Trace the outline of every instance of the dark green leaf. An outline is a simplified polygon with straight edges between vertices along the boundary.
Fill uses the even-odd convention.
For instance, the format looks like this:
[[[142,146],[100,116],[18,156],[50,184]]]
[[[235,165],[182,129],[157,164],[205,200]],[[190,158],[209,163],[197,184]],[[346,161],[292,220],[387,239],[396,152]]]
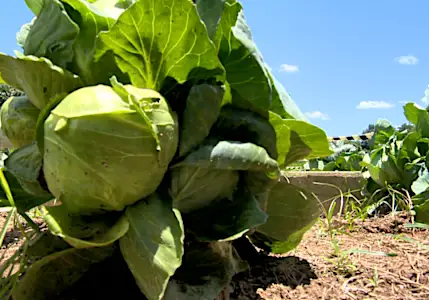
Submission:
[[[170,278],[180,266],[182,262],[184,237],[184,230],[180,214],[178,211],[172,209],[169,199],[165,199],[157,194],[152,194],[151,196],[127,208],[125,213],[130,225],[128,232],[120,240],[120,248],[123,256],[138,285],[143,293],[149,300],[162,299],[166,288]]]
[[[214,86],[207,84],[203,84],[192,87],[186,101],[186,106],[182,117],[179,150],[179,155],[183,156],[205,140],[208,135],[212,126],[218,118],[224,93],[224,87],[218,86]]]
[[[219,137],[223,140],[237,141],[245,143],[245,142],[249,142],[264,148],[273,159],[277,159],[276,137],[276,133],[272,125],[269,121],[265,119],[253,112],[244,110],[230,106],[224,106],[221,111],[218,119],[213,127],[210,135]]]
[[[5,161],[6,170],[14,176],[26,192],[35,196],[46,198],[52,197],[48,191],[44,189],[39,181],[41,175],[42,165],[42,156],[39,151],[36,143],[32,143],[32,144],[25,146],[14,151]]]
[[[246,23],[241,4],[238,2],[231,1],[225,4],[223,14],[218,26],[214,41],[218,50],[219,57],[226,70],[227,79],[232,91],[233,98],[233,102],[238,106],[251,109],[264,115],[271,105],[272,92],[271,85],[262,56],[253,40],[249,27]]]
[[[79,280],[90,267],[92,264],[100,262],[110,256],[114,252],[114,247],[101,247],[103,248],[85,249],[78,249],[72,248],[57,252],[44,257],[31,265],[26,271],[24,276],[15,287],[13,291],[13,298],[21,300],[38,300],[55,299],[60,292],[71,286]]]
[[[18,181],[10,172],[4,171],[4,174],[9,185],[15,204],[19,211],[23,211],[22,212],[30,210],[30,209],[43,204],[53,199],[51,195],[47,194],[46,196],[41,197],[32,195],[26,192],[21,186]],[[5,192],[3,189],[0,189],[0,207],[10,206],[10,205]]]
[[[205,24],[210,38],[214,39],[221,18],[224,10],[225,0],[194,0],[196,5],[201,19]]]
[[[191,166],[189,167],[185,165],[171,170],[171,188],[170,193],[173,199],[173,207],[178,209],[181,213],[187,213],[207,206],[214,201],[217,200],[231,197],[238,182],[239,178],[238,172],[234,171],[195,167]]]
[[[216,298],[224,288],[228,286],[233,276],[247,268],[247,264],[241,260],[235,250],[229,242],[224,242],[204,243],[192,242],[186,247],[182,265],[177,271],[170,281],[164,296],[163,300],[212,300]]]
[[[184,216],[184,221],[187,229],[194,233],[200,241],[208,241],[231,240],[239,238],[250,229],[264,223],[267,219],[267,215],[261,208],[259,203],[253,194],[245,186],[237,190],[232,199],[223,199],[216,202],[205,208],[193,212]]]
[[[304,233],[312,226],[319,216],[320,212],[319,204],[315,196],[289,183],[286,177],[282,177],[274,187],[270,191],[267,208],[268,219],[265,224],[260,225],[256,230],[261,233],[276,241],[271,246],[274,253],[285,253],[295,248],[300,242]]]
[[[202,168],[211,168],[223,170],[243,170],[266,171],[274,171],[278,169],[278,166],[275,160],[270,157],[265,149],[250,143],[244,143],[229,141],[221,141],[216,144],[208,144],[202,146],[197,150],[188,155],[183,161],[175,165],[174,167],[184,166],[192,166]]]

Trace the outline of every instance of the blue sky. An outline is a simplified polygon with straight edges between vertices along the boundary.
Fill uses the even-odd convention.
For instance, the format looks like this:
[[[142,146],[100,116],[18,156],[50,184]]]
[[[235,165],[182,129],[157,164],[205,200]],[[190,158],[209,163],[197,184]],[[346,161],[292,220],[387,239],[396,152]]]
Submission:
[[[429,83],[429,20],[427,16],[429,9],[429,0],[376,0],[343,1],[337,0],[242,0],[247,20],[250,26],[255,40],[265,59],[280,82],[282,82],[302,111],[307,113],[310,121],[324,129],[328,135],[346,135],[359,133],[370,124],[381,118],[388,119],[395,125],[399,125],[405,121],[402,108],[404,101],[412,101],[424,106],[421,100]],[[0,44],[0,51],[10,54],[20,47],[16,46],[15,35],[21,25],[31,20],[33,14],[26,8],[24,0],[8,0],[8,9],[0,10],[0,26],[2,33]]]

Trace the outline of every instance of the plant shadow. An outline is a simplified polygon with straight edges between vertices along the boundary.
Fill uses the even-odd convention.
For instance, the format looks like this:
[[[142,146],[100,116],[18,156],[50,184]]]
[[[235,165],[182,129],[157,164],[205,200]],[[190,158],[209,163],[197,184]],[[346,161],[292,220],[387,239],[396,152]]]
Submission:
[[[260,256],[254,261],[252,261],[251,266],[248,271],[235,275],[229,289],[230,299],[260,299],[257,293],[258,289],[265,289],[272,284],[281,284],[294,289],[299,286],[310,284],[311,280],[318,278],[310,264],[307,260],[294,256],[279,257],[271,256]]]

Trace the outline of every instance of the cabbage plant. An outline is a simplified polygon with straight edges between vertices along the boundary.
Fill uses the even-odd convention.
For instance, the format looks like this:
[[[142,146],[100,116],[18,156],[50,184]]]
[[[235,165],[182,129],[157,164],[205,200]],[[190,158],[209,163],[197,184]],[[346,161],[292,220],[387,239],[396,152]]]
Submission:
[[[38,248],[22,260],[29,265],[14,275],[15,283],[2,285],[14,299],[50,299],[71,287],[96,263],[105,262],[108,257],[118,255],[127,265],[136,285],[147,299],[214,299],[227,287],[233,275],[246,269],[252,262],[249,255],[255,244],[275,253],[285,253],[296,247],[304,234],[317,219],[319,211],[316,199],[289,183],[281,170],[298,160],[324,157],[332,154],[325,132],[307,121],[283,86],[275,79],[254,42],[240,3],[234,0],[137,0],[131,1],[25,0],[36,17],[16,35],[23,50],[14,56],[0,54],[0,78],[2,82],[23,91],[37,113],[37,117],[28,130],[34,130],[34,136],[12,152],[5,162],[4,177],[9,184],[0,198],[0,206],[10,206],[32,224],[28,211],[37,207],[49,230],[39,234],[25,250]],[[13,114],[4,114],[5,123],[12,121],[26,127],[27,117],[11,120]]]

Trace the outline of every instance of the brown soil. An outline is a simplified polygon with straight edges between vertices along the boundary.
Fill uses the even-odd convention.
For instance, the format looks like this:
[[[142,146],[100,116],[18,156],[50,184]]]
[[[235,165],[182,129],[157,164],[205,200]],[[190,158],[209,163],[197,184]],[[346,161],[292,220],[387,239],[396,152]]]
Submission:
[[[429,299],[429,231],[418,229],[407,229],[402,225],[410,221],[406,215],[375,218],[362,222],[357,222],[349,229],[346,220],[336,220],[333,238],[326,229],[326,222],[322,221],[315,225],[311,231],[307,233],[304,239],[297,249],[285,256],[271,255],[263,258],[249,270],[234,277],[230,290],[230,299],[242,300],[247,299],[373,299],[381,300],[388,299]],[[92,280],[81,286],[94,290],[94,297],[106,299],[145,299],[136,296],[136,288],[127,289],[118,278],[130,281],[125,265],[113,261],[116,276],[106,283],[105,279],[92,276]],[[0,257],[3,251],[12,252],[19,245],[16,233],[9,231],[6,237],[7,246],[0,249]],[[121,295],[107,290],[109,286],[123,286]],[[4,214],[0,212],[0,229],[4,220]],[[68,295],[67,299],[82,299],[81,297]],[[102,296],[95,286],[102,286]],[[337,252],[333,248],[336,240],[338,245]],[[91,296],[87,294],[85,299]]]

